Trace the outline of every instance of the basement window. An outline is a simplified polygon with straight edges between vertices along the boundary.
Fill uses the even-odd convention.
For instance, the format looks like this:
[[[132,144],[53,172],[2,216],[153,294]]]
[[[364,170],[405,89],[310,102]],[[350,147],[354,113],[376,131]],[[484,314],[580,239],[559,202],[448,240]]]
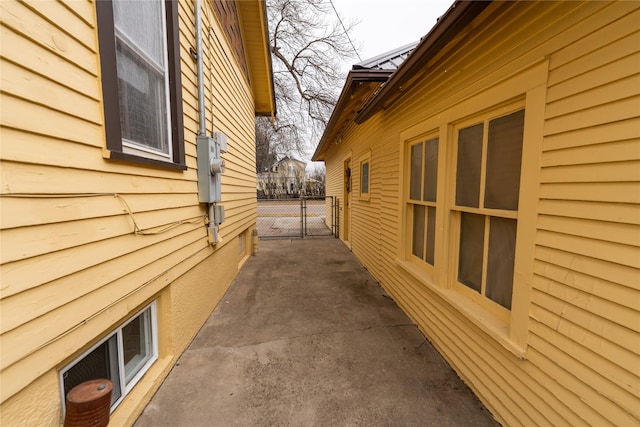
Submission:
[[[89,380],[105,378],[111,380],[113,384],[111,404],[111,413],[119,405],[122,400],[133,388],[158,358],[156,301],[149,305],[130,319],[60,371],[60,384],[63,407],[63,418],[65,410],[66,395],[75,386]]]

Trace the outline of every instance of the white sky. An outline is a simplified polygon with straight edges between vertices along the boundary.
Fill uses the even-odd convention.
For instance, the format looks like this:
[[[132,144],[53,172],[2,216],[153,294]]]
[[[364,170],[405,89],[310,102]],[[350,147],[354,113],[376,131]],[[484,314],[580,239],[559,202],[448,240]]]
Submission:
[[[363,61],[418,40],[429,32],[439,17],[445,13],[455,0],[333,0],[333,4],[339,13],[345,25],[354,20],[360,21],[355,27],[351,34],[352,41],[359,48],[358,53]],[[345,77],[353,64],[361,61],[356,58],[343,66]],[[322,165],[322,162],[309,162],[307,169]],[[311,156],[316,147],[310,148],[307,159]]]
[[[448,8],[453,4],[453,0],[333,0],[333,4],[340,14],[345,24],[353,20],[361,21],[354,29],[351,36],[355,46],[362,45],[363,49],[359,50],[360,57],[365,60],[418,40],[429,32],[436,23],[437,18],[445,13]],[[361,62],[355,58],[354,63]],[[345,69],[350,69],[350,64]]]

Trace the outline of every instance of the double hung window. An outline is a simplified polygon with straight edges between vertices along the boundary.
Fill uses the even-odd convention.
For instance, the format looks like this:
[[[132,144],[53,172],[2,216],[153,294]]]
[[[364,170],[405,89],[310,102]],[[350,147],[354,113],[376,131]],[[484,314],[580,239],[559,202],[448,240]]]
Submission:
[[[439,138],[431,138],[425,141],[420,141],[409,146],[409,193],[408,208],[411,218],[411,254],[426,263],[433,266],[435,261],[435,229],[436,215],[438,147],[439,143]]]
[[[97,1],[98,25],[107,146],[112,159],[138,162],[181,169],[185,169],[181,104],[177,10],[176,3],[168,1],[119,1]]]
[[[457,259],[457,282],[492,301],[507,310],[511,309],[516,248],[516,238],[523,143],[524,119],[524,108],[499,117],[488,117],[472,123],[459,126],[456,133],[457,139],[455,190],[455,205],[452,210],[458,215],[459,233]]]

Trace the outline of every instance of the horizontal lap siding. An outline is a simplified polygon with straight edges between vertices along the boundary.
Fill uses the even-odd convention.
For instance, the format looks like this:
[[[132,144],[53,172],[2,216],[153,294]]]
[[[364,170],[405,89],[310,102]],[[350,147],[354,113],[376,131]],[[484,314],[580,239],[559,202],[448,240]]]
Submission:
[[[614,26],[599,28],[551,55],[544,140],[541,161],[541,197],[539,207],[538,235],[531,310],[532,324],[532,348],[566,386],[571,385],[580,399],[618,425],[638,423],[640,419],[640,278],[640,94],[640,33],[637,26],[640,13],[636,10],[618,18]],[[573,188],[578,189],[569,200],[562,196]]]
[[[381,149],[373,144],[377,137],[380,129],[372,129],[361,135],[362,140],[369,141],[369,144],[359,144],[352,147],[353,156],[352,161],[352,212],[353,216],[351,234],[352,250],[365,265],[370,265],[370,271],[376,278],[379,274],[376,267],[379,258],[380,226],[380,214],[378,208],[382,192],[382,183],[383,179],[380,170],[382,166]],[[360,162],[369,154],[369,200],[360,199],[361,181],[361,171]],[[345,139],[349,139],[348,131]]]
[[[184,1],[179,4],[181,63],[187,171],[171,171],[105,160],[102,156],[104,137],[94,3],[88,2],[1,2],[3,19],[0,28],[2,40],[1,184],[0,227],[2,231],[0,321],[2,337],[2,402],[45,372],[54,369],[129,313],[115,308],[101,330],[83,331],[80,325],[112,306],[134,308],[218,250],[209,246],[203,217],[206,209],[198,203],[195,138],[198,122],[195,64],[188,51],[195,42],[192,4]],[[223,178],[223,204],[227,209],[225,222],[220,228],[224,246],[255,223],[255,152],[253,118],[253,98],[212,12],[206,10],[204,26],[207,129],[222,130],[228,137],[227,171]],[[134,235],[134,222],[141,229],[159,235]],[[229,268],[237,264],[235,257]]]
[[[495,33],[495,24],[477,24],[471,37],[462,34],[451,43],[463,48],[452,55],[444,53],[430,63],[428,72],[405,85],[402,99],[354,129],[342,143],[355,153],[370,146],[372,151],[372,181],[380,180],[381,197],[372,199],[367,209],[354,210],[352,230],[374,231],[379,240],[378,259],[372,258],[375,248],[352,245],[355,252],[500,421],[508,425],[630,425],[640,423],[640,345],[639,338],[640,264],[640,185],[640,108],[638,47],[640,14],[637,3],[527,2],[513,7],[508,3],[491,5],[480,20],[499,18],[509,27]],[[521,361],[476,327],[472,321],[397,265],[401,224],[402,176],[400,132],[475,94],[502,78],[527,67],[546,56],[550,64],[542,146],[537,231],[526,359]],[[327,154],[328,189],[338,187],[345,150],[332,148]]]

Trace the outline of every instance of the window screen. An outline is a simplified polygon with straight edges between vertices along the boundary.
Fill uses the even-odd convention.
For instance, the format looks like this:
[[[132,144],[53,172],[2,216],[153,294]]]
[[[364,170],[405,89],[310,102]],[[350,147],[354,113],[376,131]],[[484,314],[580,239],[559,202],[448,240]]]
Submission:
[[[410,146],[410,162],[409,203],[413,212],[412,237],[412,254],[429,264],[434,266],[435,250],[436,215],[438,162],[438,150],[439,138],[435,137]]]
[[[467,128],[461,129],[458,136],[458,147],[456,177],[456,205],[460,206],[475,207],[479,207],[480,179],[482,159],[483,133],[484,125],[482,123]]]
[[[422,143],[413,145],[411,148],[410,163],[410,199],[415,200],[420,200],[421,196],[422,165]]]
[[[96,379],[110,379],[113,383],[113,387],[111,404],[115,403],[121,396],[119,380],[119,371],[117,357],[117,337],[114,335],[96,348],[80,360],[63,374],[64,395],[66,396],[72,388],[86,381]]]
[[[461,213],[461,224],[459,254],[458,277],[459,282],[479,292],[481,291],[482,279],[484,237],[485,217],[481,215],[466,213]]]
[[[369,193],[369,162],[364,162],[362,163],[361,174],[361,193]]]
[[[412,253],[420,259],[424,259],[424,247],[425,225],[425,206],[421,205],[414,205],[413,209],[413,235],[412,239],[413,243]]]
[[[489,243],[486,294],[487,297],[508,309],[511,309],[511,302],[513,283],[515,253],[516,231],[517,224],[516,220],[504,218],[490,217]]]
[[[511,114],[489,121],[488,135],[486,184],[484,206],[488,208],[511,210],[518,210],[518,205],[524,124],[524,109]]]
[[[111,405],[113,410],[123,396],[127,394],[157,358],[157,342],[153,342],[157,336],[153,330],[156,320],[155,303],[152,303],[129,322],[113,331],[103,342],[68,365],[60,371],[63,412],[67,393],[75,386],[85,381],[104,378],[112,381],[113,387]]]
[[[168,73],[166,63],[166,34],[164,14],[164,2],[138,1],[118,1],[113,3],[116,44],[116,60],[120,106],[120,116],[122,139],[128,142],[150,148],[169,155],[168,131],[169,127],[168,100]]]
[[[438,145],[438,139],[436,138],[425,142],[425,149],[424,162],[425,168],[423,190],[423,201],[436,202],[437,178]]]
[[[435,236],[435,224],[436,208],[431,206],[427,207],[427,229],[426,250],[425,259],[429,264],[434,265],[434,258]]]
[[[456,205],[460,213],[460,234],[458,258],[458,281],[482,294],[487,298],[510,310],[513,291],[517,220],[512,212],[518,209],[524,130],[525,111],[523,109],[495,118],[487,118],[482,123],[458,130],[458,142],[456,183]]]

